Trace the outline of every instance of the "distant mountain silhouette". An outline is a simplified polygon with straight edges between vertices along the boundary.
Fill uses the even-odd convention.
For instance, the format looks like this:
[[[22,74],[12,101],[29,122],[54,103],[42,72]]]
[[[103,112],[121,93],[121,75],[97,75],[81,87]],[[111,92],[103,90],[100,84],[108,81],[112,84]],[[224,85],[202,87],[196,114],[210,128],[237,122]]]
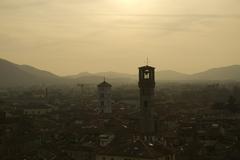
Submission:
[[[122,78],[131,79],[135,79],[138,77],[135,75],[123,73],[113,72],[99,72],[101,73],[96,73],[96,75],[108,78]]]
[[[210,69],[206,71],[198,73],[192,74],[186,74],[170,70],[168,70],[156,71],[156,81],[208,81],[240,81],[240,65],[234,65],[230,66],[222,67]],[[137,75],[126,74],[124,73],[110,72],[92,73],[84,72],[74,76],[68,76],[71,77],[77,78],[80,80],[89,80],[93,83],[95,78],[99,81],[103,79],[103,77],[105,77],[111,81],[116,82],[117,82],[117,78],[120,82],[136,82],[138,77]]]
[[[70,79],[75,79],[83,77],[87,77],[94,76],[94,74],[87,72],[82,72],[80,73],[75,75],[65,76],[65,78]]]
[[[131,78],[135,79],[136,77],[136,75],[129,74],[123,73],[113,72],[109,71],[111,72],[102,72],[96,73],[82,72],[78,74],[69,76],[66,76],[66,78],[72,78],[70,79],[77,78],[86,77],[95,76],[102,77],[103,80],[104,76],[106,78]]]
[[[156,74],[156,80],[163,81],[170,81],[168,80],[172,81],[187,80],[189,80],[191,76],[187,74],[181,73],[175,71],[169,70],[164,70],[162,71],[157,71]]]
[[[49,81],[53,81],[52,82],[60,80],[61,77],[58,76],[52,73],[42,70],[35,68],[31,66],[25,65],[18,65],[19,68],[24,71],[34,76],[43,80]]]
[[[173,71],[160,71],[156,73],[156,79],[159,80],[170,80],[175,81],[186,80],[195,81],[193,80],[204,81],[240,81],[240,65],[234,65],[230,66],[222,67],[210,69],[209,70],[193,74],[185,74]]]
[[[123,73],[111,72],[105,72],[95,73],[83,72],[76,75],[73,75],[65,77],[65,78],[75,80],[73,81],[84,83],[90,83],[95,84],[103,81],[104,79],[104,78],[111,83],[115,84],[119,84],[124,83],[124,84],[128,83],[132,83],[136,81],[136,75],[127,74]]]
[[[0,59],[0,86],[10,86],[15,85],[13,86],[24,85],[30,85],[34,84],[31,82],[37,81],[37,78],[30,74],[22,70],[17,66],[19,65],[14,64],[2,59]]]
[[[136,83],[138,78],[137,74],[133,75],[129,74],[113,72],[107,72],[93,73],[83,72],[76,75],[61,77],[49,72],[32,67],[33,66],[15,64],[3,59],[0,59],[0,87],[6,87],[25,86],[38,85],[47,84],[45,85],[54,84],[70,84],[72,85],[82,83],[93,84],[97,84],[103,81],[104,77],[112,84],[123,84]],[[159,71],[156,72],[156,81],[216,81],[240,81],[240,65],[233,65],[231,66],[222,67],[218,68],[210,69],[206,71],[190,75],[169,70]]]
[[[40,84],[58,83],[61,78],[49,72],[40,70],[30,66],[25,65],[21,65],[15,64],[3,59],[0,59],[0,86],[2,87],[21,86],[42,85]]]
[[[191,75],[192,78],[190,79],[205,80],[218,80],[225,81],[227,80],[240,81],[240,65],[231,65],[233,66],[229,66],[218,68],[209,69],[209,70],[202,72]]]

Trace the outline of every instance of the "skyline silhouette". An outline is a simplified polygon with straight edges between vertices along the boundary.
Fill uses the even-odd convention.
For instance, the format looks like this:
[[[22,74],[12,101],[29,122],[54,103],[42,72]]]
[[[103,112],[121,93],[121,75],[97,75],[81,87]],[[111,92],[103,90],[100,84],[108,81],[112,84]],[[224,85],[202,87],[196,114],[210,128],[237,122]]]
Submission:
[[[8,63],[12,65],[20,66],[24,68],[30,68],[50,73],[60,77],[69,77],[74,78],[74,77],[79,75],[82,76],[87,76],[96,74],[101,75],[103,76],[103,80],[105,78],[104,73],[108,74],[112,73],[112,74],[116,73],[115,74],[132,76],[136,76],[137,74],[137,66],[132,66],[133,68],[135,67],[135,72],[131,73],[125,72],[120,72],[112,70],[104,70],[97,72],[93,72],[86,70],[79,70],[78,72],[70,74],[62,75],[52,72],[49,70],[41,68],[36,67],[38,66],[33,66],[29,64],[19,64],[15,62],[9,61],[11,60],[4,59],[0,57],[0,65],[3,64]],[[181,72],[177,70],[166,69],[156,68],[156,72],[163,72],[161,73],[167,72],[179,74],[186,75],[191,75],[198,74],[206,72],[213,70],[219,69],[234,68],[240,68],[240,64],[231,64],[233,65],[217,66],[216,66],[212,68],[208,68],[204,70],[198,72],[188,73],[185,72]],[[141,64],[146,66],[150,65],[151,67],[151,64],[149,64],[149,58],[148,58],[144,61],[146,62]]]

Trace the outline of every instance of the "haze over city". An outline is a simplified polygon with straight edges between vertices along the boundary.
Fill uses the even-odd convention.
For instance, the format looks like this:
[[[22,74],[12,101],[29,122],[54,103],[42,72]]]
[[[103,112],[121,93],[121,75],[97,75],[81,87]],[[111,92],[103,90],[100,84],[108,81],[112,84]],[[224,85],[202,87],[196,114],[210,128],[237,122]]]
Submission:
[[[154,66],[159,70],[170,69],[185,73],[194,73],[211,68],[236,64],[240,64],[240,48],[239,44],[240,38],[240,1],[236,0],[210,0],[206,1],[192,0],[82,0],[0,0],[0,17],[1,21],[0,30],[0,57],[19,64],[28,64],[61,75],[68,75],[86,71],[91,72],[111,71],[129,73],[136,73],[139,65],[146,64],[146,57],[149,57],[149,63]]]
[[[0,0],[0,160],[240,160],[240,18],[240,0]]]

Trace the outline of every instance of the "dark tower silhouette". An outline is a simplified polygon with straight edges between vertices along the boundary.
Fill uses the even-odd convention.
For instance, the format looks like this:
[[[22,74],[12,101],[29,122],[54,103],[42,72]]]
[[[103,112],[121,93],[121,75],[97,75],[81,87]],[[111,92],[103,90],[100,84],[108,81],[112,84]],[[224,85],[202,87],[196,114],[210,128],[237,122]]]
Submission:
[[[104,80],[104,81],[98,85],[98,91],[99,107],[100,113],[112,113],[112,107],[111,102],[112,104],[111,95],[112,97],[111,92],[112,85],[105,81],[105,77]]]
[[[140,113],[141,111],[140,125],[142,133],[147,135],[150,134],[150,135],[154,133],[155,132],[154,113],[154,108],[153,110],[154,104],[154,98],[155,78],[155,68],[150,66],[146,65],[147,66],[139,67],[139,81],[138,85],[140,89]]]

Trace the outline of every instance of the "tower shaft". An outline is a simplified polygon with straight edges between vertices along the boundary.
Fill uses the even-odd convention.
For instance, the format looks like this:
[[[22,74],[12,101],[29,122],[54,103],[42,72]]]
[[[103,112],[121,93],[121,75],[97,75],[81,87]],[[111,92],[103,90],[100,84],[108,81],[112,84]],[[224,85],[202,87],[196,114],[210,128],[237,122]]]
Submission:
[[[141,131],[145,134],[151,134],[155,132],[154,110],[154,99],[155,79],[155,68],[147,65],[139,68],[139,81],[138,85],[140,90],[140,111],[141,115],[140,122]]]

